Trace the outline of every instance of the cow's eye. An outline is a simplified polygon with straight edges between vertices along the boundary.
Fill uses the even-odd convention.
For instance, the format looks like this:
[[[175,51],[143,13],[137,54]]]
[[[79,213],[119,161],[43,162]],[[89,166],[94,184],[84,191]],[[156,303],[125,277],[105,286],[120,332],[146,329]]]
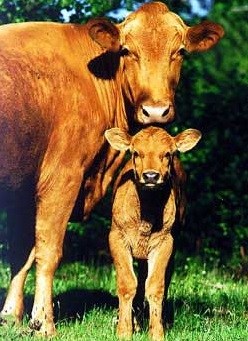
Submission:
[[[132,60],[137,61],[139,60],[139,57],[137,53],[128,49],[127,47],[122,47],[122,49],[120,51],[120,56],[123,57],[130,57]]]
[[[175,51],[172,55],[171,59],[172,61],[182,59],[183,56],[184,58],[186,51],[184,48],[180,48],[180,49]]]
[[[184,57],[186,53],[186,50],[183,48],[181,48],[178,52],[180,56]]]
[[[136,151],[133,152],[133,157],[136,158],[139,156],[139,153]]]
[[[166,157],[169,161],[171,157],[171,154],[168,152],[165,153],[165,159]]]

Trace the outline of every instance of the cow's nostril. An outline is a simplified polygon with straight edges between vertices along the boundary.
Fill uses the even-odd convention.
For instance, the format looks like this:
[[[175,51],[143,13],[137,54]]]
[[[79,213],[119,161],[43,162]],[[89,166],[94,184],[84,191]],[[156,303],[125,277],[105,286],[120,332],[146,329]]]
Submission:
[[[143,178],[146,184],[147,183],[156,184],[159,179],[159,173],[157,172],[152,171],[148,171],[143,173]]]
[[[164,106],[156,106],[142,105],[141,107],[143,115],[148,118],[152,121],[158,121],[161,119],[162,119],[169,114],[170,110],[170,105]]]
[[[149,117],[150,116],[148,112],[148,111],[143,108],[142,107],[143,114],[147,117]]]
[[[166,116],[169,112],[170,110],[170,106],[163,112],[162,117]]]

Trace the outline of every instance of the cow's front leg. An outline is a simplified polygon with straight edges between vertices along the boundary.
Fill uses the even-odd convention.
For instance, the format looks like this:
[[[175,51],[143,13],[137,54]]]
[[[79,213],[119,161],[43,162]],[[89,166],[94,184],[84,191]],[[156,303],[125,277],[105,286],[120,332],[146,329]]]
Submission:
[[[119,338],[124,339],[130,339],[133,333],[132,312],[132,305],[134,297],[136,292],[137,284],[137,280],[133,269],[133,265],[132,256],[127,246],[126,246],[117,230],[112,230],[109,236],[109,240],[111,253],[115,265],[117,278],[117,291],[119,302],[119,315],[117,329],[117,334]]]
[[[31,328],[41,335],[48,336],[55,334],[55,328],[53,316],[52,291],[54,273],[62,256],[62,250],[64,237],[68,220],[80,187],[81,181],[81,177],[73,178],[64,174],[64,178],[60,178],[59,174],[55,181],[56,188],[49,188],[49,191],[40,195],[37,210],[36,235],[35,251],[36,271],[36,282],[34,302],[30,324]]]
[[[156,341],[164,339],[164,333],[162,319],[162,308],[164,292],[165,274],[166,270],[170,257],[172,253],[173,245],[173,239],[169,233],[168,236],[162,241],[160,245],[155,248],[149,255],[148,262],[148,276],[146,282],[145,294],[149,304],[149,333],[152,340]]]

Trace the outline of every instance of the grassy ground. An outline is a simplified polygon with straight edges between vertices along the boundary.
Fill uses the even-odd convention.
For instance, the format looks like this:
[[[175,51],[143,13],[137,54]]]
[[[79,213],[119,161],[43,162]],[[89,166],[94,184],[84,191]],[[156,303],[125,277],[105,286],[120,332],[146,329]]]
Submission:
[[[227,271],[216,269],[208,269],[198,261],[189,258],[182,266],[178,266],[171,284],[167,308],[168,316],[174,320],[173,326],[167,332],[167,341],[247,341],[248,337],[248,286],[246,282],[241,280],[237,281],[233,279]],[[56,274],[54,286],[54,303],[58,334],[53,340],[79,341],[105,341],[116,340],[115,333],[115,327],[117,315],[117,300],[115,294],[115,274],[111,266],[99,266],[74,263],[62,265]],[[27,316],[22,327],[0,327],[0,341],[9,341],[14,340],[29,341],[35,339],[27,333]],[[9,273],[6,265],[0,264],[0,301],[2,302],[8,282]],[[31,309],[33,290],[33,273],[27,279],[26,300],[27,312]],[[144,341],[148,340],[145,330],[134,336],[133,341]]]

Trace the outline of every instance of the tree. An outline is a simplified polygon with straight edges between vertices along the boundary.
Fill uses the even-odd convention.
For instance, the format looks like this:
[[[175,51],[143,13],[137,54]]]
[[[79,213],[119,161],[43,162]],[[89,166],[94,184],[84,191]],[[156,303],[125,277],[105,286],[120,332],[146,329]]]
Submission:
[[[0,20],[1,24],[13,22],[48,20],[53,21],[64,21],[67,19],[73,22],[83,22],[92,16],[102,16],[109,10],[119,6],[121,0],[87,0],[83,1],[79,0],[50,0],[52,1],[44,0],[0,0]]]
[[[203,139],[196,156],[186,155],[186,164],[191,173],[189,193],[190,213],[189,230],[184,232],[189,244],[194,238],[194,244],[199,241],[204,252],[230,257],[232,253],[238,255],[240,246],[248,241],[248,221],[247,217],[248,207],[248,172],[247,168],[248,158],[246,151],[248,140],[247,128],[248,124],[248,61],[246,57],[246,42],[248,38],[247,11],[241,11],[243,0],[225,4],[218,0],[210,17],[223,24],[226,32],[225,36],[221,43],[209,53],[188,58],[183,73],[181,85],[178,91],[178,96],[177,100],[181,124],[187,127],[191,126],[200,129],[203,133]]]
[[[0,0],[0,24],[13,22],[34,21],[40,21],[44,20],[51,21],[67,21],[80,23],[84,22],[91,17],[103,16],[108,15],[108,12],[113,10],[124,9],[131,11],[138,6],[148,0]],[[164,1],[171,9],[177,11],[187,8],[189,6],[182,0],[167,0],[169,1]]]

